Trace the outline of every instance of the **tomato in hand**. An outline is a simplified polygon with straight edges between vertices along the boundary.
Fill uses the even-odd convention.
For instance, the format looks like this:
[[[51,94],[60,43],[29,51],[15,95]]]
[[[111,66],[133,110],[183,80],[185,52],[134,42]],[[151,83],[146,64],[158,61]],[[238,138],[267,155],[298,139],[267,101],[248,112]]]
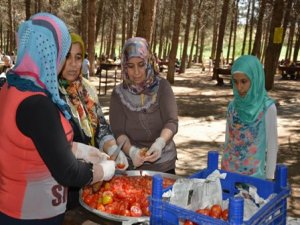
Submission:
[[[116,165],[117,169],[124,169],[125,168],[125,164],[123,163],[119,163]]]

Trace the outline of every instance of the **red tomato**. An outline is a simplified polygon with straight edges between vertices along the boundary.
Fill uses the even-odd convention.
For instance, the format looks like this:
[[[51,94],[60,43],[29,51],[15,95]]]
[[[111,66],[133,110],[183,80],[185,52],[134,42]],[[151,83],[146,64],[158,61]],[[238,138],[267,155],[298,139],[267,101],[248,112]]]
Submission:
[[[141,217],[142,215],[142,211],[139,205],[140,204],[135,204],[130,207],[130,212],[131,216],[136,217]]]
[[[208,216],[209,216],[210,212],[210,210],[206,208],[204,209],[200,209],[196,210],[197,213],[202,214]]]
[[[99,203],[98,202],[97,207],[96,209],[100,211],[105,211],[105,208],[103,204]]]
[[[195,225],[197,224],[189,220],[186,220],[184,223],[184,225]]]
[[[226,209],[222,211],[221,217],[224,221],[228,221],[228,209]]]
[[[149,206],[144,206],[143,205],[142,210],[143,215],[150,216],[150,211]]]
[[[222,213],[222,209],[220,205],[216,204],[211,207],[209,215],[214,218],[220,218]]]
[[[125,216],[130,217],[131,215],[130,211],[126,209],[124,210],[120,210],[119,213],[121,216]]]
[[[119,163],[115,166],[119,169],[124,169],[125,168],[125,164]]]
[[[88,205],[90,205],[92,201],[93,197],[93,195],[86,195],[84,199],[84,202]]]

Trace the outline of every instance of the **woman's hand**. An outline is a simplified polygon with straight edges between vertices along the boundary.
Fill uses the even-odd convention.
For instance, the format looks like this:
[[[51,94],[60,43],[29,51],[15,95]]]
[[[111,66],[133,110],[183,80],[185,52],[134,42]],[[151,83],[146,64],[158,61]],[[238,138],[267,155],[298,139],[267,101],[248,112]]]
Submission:
[[[115,161],[111,160],[105,160],[98,163],[93,164],[93,182],[92,180],[91,184],[101,181],[107,181],[111,179],[114,176],[115,172]]]
[[[81,159],[87,162],[96,163],[98,163],[104,160],[106,160],[110,157],[107,154],[92,146],[87,145],[82,143],[77,142],[73,142],[72,149],[73,154],[74,154],[77,159]]]
[[[165,147],[166,143],[164,139],[160,137],[158,138],[157,138],[155,142],[151,145],[150,149],[146,152],[146,157],[143,159],[146,161],[153,162],[157,160],[161,157],[162,149]]]
[[[140,166],[145,162],[144,157],[141,153],[141,149],[138,148],[134,146],[131,146],[129,150],[129,155],[132,160],[133,164],[135,168]]]
[[[126,170],[128,167],[129,166],[127,158],[123,152],[122,150],[121,150],[118,155],[116,159],[115,158],[116,165],[116,169],[121,170]],[[115,145],[111,146],[108,150],[108,155],[111,156],[114,154],[118,147],[116,146],[118,145]]]

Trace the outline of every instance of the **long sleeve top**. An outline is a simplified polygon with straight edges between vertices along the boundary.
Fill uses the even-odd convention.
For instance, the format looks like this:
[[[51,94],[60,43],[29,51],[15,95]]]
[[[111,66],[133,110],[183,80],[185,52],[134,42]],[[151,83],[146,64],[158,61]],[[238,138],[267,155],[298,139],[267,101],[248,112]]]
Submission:
[[[122,88],[121,86],[117,86],[112,93],[110,104],[110,122],[113,133],[118,137],[123,134],[129,137],[131,144],[141,148],[145,147],[148,148],[152,145],[156,138],[158,138],[163,128],[167,128],[171,130],[174,136],[176,134],[178,129],[177,106],[173,91],[169,83],[164,79],[161,78],[155,101],[150,107],[136,111],[133,110],[127,105],[123,95],[118,94],[118,88]],[[172,139],[162,151],[162,155],[160,159],[153,163],[146,163],[138,169],[144,169],[155,170],[164,172],[175,168],[175,163],[177,155],[175,143]]]

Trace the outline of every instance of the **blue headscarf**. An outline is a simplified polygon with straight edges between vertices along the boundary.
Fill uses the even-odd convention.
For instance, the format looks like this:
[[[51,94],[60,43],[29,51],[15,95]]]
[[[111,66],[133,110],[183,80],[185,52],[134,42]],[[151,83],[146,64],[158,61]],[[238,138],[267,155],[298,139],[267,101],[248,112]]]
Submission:
[[[156,94],[158,88],[159,80],[157,76],[158,74],[154,69],[152,56],[150,52],[149,46],[147,42],[144,38],[139,37],[135,37],[127,40],[124,45],[122,54],[121,67],[122,71],[121,71],[123,79],[123,85],[124,89],[128,89],[132,94],[142,94],[151,95]],[[145,64],[146,77],[144,81],[140,84],[134,84],[129,78],[127,71],[127,64],[128,60],[133,57],[138,57],[144,60]]]
[[[232,102],[236,111],[237,111],[239,117],[242,121],[246,123],[250,123],[254,121],[258,117],[259,113],[268,108],[275,101],[269,97],[265,89],[265,75],[263,67],[258,58],[252,55],[243,55],[238,58],[233,64],[231,71],[231,79],[233,80],[233,75],[238,72],[243,73],[250,79],[251,85],[245,97],[241,97],[239,94],[233,81],[233,86],[234,99]]]
[[[59,71],[63,66],[67,54],[71,44],[70,36],[67,28],[63,21],[51,14],[47,13],[39,13],[32,16],[29,20],[22,23],[19,27],[17,41],[18,39],[18,57],[14,68],[9,73],[7,77],[8,85],[16,87],[19,90],[23,91],[44,92],[59,108],[68,120],[71,116],[68,112],[68,104],[60,98],[58,88],[58,80],[57,76]]]

